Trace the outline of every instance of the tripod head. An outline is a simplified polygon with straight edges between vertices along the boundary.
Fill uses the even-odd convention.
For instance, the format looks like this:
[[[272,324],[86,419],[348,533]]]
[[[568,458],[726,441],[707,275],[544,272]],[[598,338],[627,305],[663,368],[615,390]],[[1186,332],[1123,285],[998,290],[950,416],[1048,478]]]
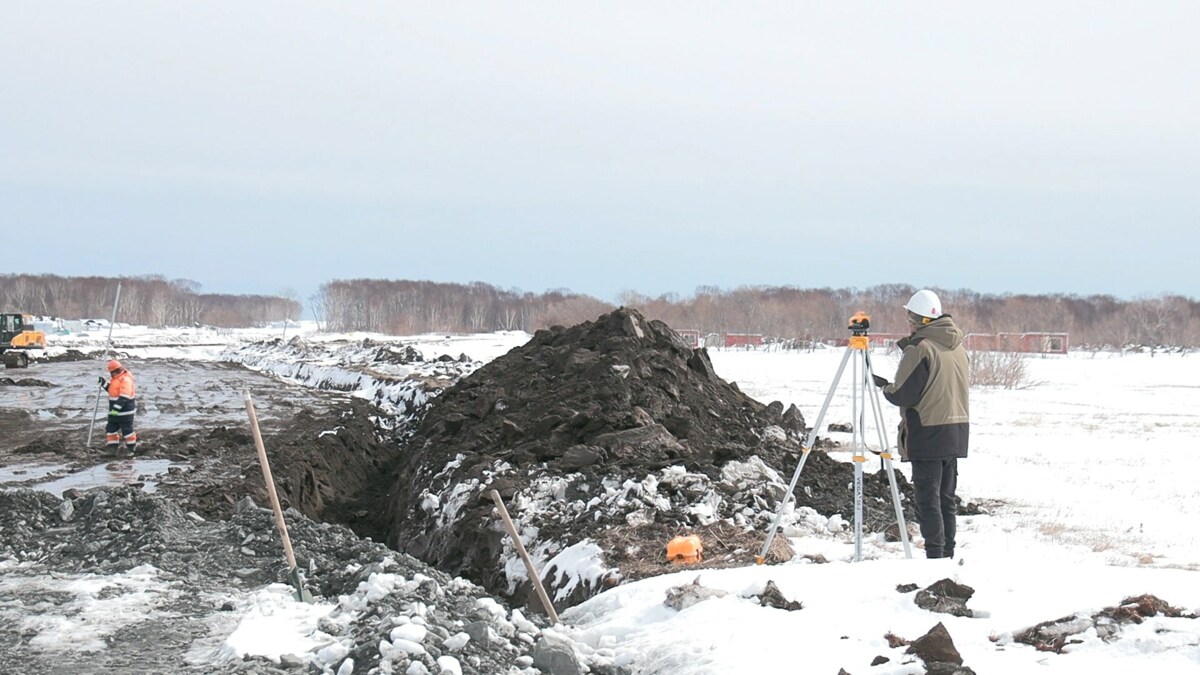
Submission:
[[[849,319],[848,328],[852,333],[853,336],[863,336],[867,335],[870,324],[869,316],[863,311],[858,311]]]

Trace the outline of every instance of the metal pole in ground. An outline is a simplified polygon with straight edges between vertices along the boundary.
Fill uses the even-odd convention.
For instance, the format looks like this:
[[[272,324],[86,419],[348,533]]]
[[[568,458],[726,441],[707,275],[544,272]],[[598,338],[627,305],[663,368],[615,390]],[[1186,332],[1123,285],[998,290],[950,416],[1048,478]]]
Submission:
[[[884,420],[880,398],[881,394],[878,388],[868,387],[871,398],[879,441],[882,451],[880,455],[884,468],[887,473],[899,534],[906,558],[912,559],[911,547],[897,483],[890,445],[887,441],[884,434]],[[869,353],[865,354],[869,379],[873,379],[874,373]]]
[[[112,344],[112,333],[115,322],[121,291],[121,283],[119,280],[114,302],[110,327],[106,344],[105,352],[103,361],[106,363],[110,355]],[[89,428],[89,432],[86,447],[90,448],[92,440],[100,399],[98,390],[95,395],[96,397],[94,406],[93,417]]]
[[[306,602],[312,602],[312,597],[305,588],[298,568],[279,501],[262,438],[258,422],[249,391],[243,393],[252,433],[265,483],[272,506],[277,527],[281,535],[285,556],[289,565],[289,576],[296,591],[295,595],[296,599]]]
[[[528,574],[540,599],[543,606],[554,624],[562,623],[559,618],[542,584],[539,574],[527,553],[498,491],[490,490],[489,495],[495,503],[508,533],[512,539],[517,550],[527,569]]]
[[[852,371],[852,460],[854,467],[853,479],[854,529],[854,559],[857,563],[862,560],[863,512],[863,465],[866,461],[865,450],[865,432],[859,406],[861,394],[865,394],[865,387],[859,376],[859,363],[861,359],[856,355]],[[861,354],[863,350],[855,346],[853,347]],[[865,395],[862,402],[865,407]]]

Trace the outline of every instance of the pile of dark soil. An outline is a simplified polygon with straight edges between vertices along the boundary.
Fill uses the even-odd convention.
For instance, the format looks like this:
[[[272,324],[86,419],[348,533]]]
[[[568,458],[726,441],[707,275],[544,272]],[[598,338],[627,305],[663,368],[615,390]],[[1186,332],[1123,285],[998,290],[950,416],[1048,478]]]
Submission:
[[[54,386],[51,383],[33,378],[27,378],[17,379],[6,377],[0,377],[0,386],[36,387],[49,387]]]
[[[776,402],[764,406],[716,375],[706,350],[689,348],[669,326],[625,307],[578,326],[538,331],[530,342],[489,363],[434,399],[409,443],[405,459],[392,474],[387,542],[450,573],[471,578],[495,593],[511,593],[518,602],[527,599],[528,584],[513,589],[505,571],[506,546],[488,491],[497,489],[538,543],[553,542],[549,554],[580,541],[640,540],[640,545],[623,547],[647,558],[659,556],[665,531],[680,532],[736,515],[750,527],[764,527],[799,460],[806,425],[799,411]],[[827,515],[852,513],[852,467],[813,451],[796,491],[797,503]],[[887,477],[877,472],[864,481],[871,529],[882,530],[892,519]],[[728,470],[756,458],[785,478],[776,489],[765,489],[762,481],[734,480]],[[600,588],[579,589],[567,603],[578,602]],[[903,491],[911,492],[900,475]]]

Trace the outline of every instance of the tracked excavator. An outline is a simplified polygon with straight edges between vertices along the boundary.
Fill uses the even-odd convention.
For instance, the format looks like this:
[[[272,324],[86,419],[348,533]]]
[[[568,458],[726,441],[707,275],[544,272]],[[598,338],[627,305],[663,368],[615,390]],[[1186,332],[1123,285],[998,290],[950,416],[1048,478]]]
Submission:
[[[44,332],[36,329],[31,315],[17,313],[1,313],[0,318],[0,348],[3,348],[3,360],[6,368],[27,368],[29,361],[28,350],[35,349],[44,349],[46,345],[46,336]]]

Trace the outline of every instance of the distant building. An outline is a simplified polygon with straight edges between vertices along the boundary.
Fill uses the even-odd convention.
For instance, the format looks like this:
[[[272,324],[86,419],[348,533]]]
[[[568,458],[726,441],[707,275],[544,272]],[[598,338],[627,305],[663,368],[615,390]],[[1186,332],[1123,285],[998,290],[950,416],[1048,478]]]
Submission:
[[[730,333],[724,335],[724,347],[755,346],[760,346],[764,343],[762,334]]]
[[[694,348],[701,346],[701,333],[699,330],[691,329],[682,329],[676,331],[677,333],[689,347]]]
[[[964,346],[970,351],[992,351],[1053,354],[1067,354],[1069,347],[1069,334],[1058,332],[1030,332],[1028,333],[1003,333],[991,334],[971,333],[964,337]]]

